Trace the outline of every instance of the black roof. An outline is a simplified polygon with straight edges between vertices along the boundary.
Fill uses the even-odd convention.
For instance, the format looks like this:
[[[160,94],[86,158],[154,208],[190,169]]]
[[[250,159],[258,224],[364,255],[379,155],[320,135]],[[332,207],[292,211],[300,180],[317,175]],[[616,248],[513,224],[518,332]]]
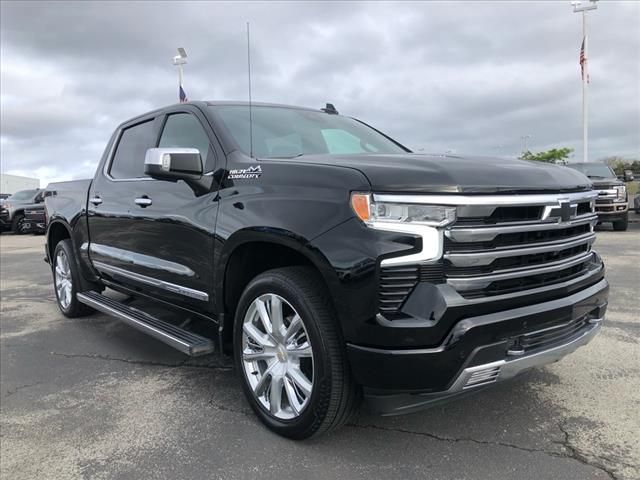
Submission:
[[[320,107],[316,109],[313,108],[274,103],[262,102],[251,102],[252,107],[272,107],[294,109],[300,110],[315,111],[321,111]],[[248,106],[250,102],[246,101],[207,101],[203,103],[205,103],[209,106]]]

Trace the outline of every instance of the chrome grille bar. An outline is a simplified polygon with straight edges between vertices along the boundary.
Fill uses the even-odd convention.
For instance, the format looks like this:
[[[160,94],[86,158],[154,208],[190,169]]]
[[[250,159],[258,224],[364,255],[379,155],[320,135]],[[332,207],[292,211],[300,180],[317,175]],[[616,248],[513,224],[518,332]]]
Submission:
[[[571,259],[550,263],[538,268],[523,268],[498,271],[489,275],[473,276],[447,276],[447,283],[457,290],[462,291],[473,290],[485,288],[495,281],[519,278],[554,272],[577,265],[588,260],[593,256],[592,252],[587,252]]]
[[[485,227],[480,226],[476,227],[452,228],[445,231],[445,235],[452,240],[456,242],[475,242],[490,241],[501,234],[553,230],[559,230],[581,225],[590,224],[594,227],[597,222],[597,214],[590,213],[571,221],[563,223],[556,222],[552,223],[540,223],[540,222],[517,225],[509,225]]]
[[[505,195],[408,195],[382,194],[374,194],[374,201],[379,202],[422,204],[449,205],[459,206],[472,205],[486,205],[490,206],[503,205],[511,206],[520,205],[534,205],[544,206],[548,205],[553,206],[557,205],[560,200],[573,202],[588,201],[597,197],[597,192],[593,191],[586,191],[584,192],[541,194]]]
[[[488,265],[498,258],[531,255],[535,254],[555,251],[559,252],[572,247],[583,245],[588,245],[588,249],[595,240],[595,233],[588,233],[588,234],[578,237],[570,241],[566,241],[555,243],[545,243],[541,246],[537,246],[516,248],[505,248],[488,251],[475,251],[471,253],[446,253],[443,257],[455,266],[464,267],[479,266]]]

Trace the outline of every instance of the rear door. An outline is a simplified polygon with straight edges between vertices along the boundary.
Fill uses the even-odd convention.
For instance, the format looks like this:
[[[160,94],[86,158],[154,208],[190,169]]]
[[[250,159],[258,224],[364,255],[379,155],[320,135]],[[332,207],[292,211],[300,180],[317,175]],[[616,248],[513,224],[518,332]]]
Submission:
[[[155,180],[144,176],[144,159],[147,149],[158,146],[199,148],[206,171],[212,172],[216,165],[218,157],[208,125],[197,108],[190,106],[182,106],[173,111],[124,128],[112,154],[99,178],[93,183],[89,196],[89,229],[91,237],[90,254],[94,265],[107,280],[162,300],[207,313],[213,311],[212,299],[213,281],[212,265],[213,253],[213,234],[217,212],[216,187],[211,174],[211,190],[207,193],[198,195],[183,181],[174,182]]]

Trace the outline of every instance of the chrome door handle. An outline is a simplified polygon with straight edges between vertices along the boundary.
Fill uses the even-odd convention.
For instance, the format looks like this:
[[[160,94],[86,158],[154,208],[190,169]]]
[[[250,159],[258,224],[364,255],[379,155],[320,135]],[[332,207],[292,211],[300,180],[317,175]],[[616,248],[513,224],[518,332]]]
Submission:
[[[89,202],[96,206],[101,204],[104,201],[99,197],[97,196],[90,198]]]
[[[146,207],[152,205],[152,201],[150,198],[146,197],[140,197],[135,199],[135,203],[140,206],[142,207]]]

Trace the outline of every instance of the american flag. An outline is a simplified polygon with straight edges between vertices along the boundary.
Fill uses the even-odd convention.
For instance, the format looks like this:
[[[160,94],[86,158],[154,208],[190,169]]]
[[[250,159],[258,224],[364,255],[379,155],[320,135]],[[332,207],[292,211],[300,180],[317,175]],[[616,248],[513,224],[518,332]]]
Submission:
[[[181,84],[179,87],[179,99],[180,103],[183,103],[188,102],[188,99],[186,94]]]
[[[581,69],[581,77],[584,82],[584,69],[586,61],[587,60],[585,54],[585,38],[583,38],[583,41],[581,46],[579,58],[579,62]],[[587,73],[587,83],[589,83],[589,76]]]

